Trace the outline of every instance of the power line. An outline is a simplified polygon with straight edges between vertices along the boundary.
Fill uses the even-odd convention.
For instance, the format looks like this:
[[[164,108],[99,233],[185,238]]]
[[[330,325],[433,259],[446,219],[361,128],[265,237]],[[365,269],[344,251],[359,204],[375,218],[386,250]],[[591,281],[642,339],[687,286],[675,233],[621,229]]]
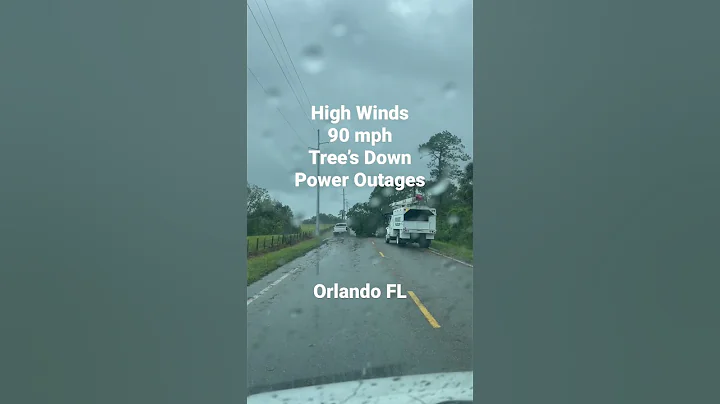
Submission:
[[[282,73],[289,85],[291,90],[303,111],[305,110],[296,93],[281,64],[278,58],[269,42],[252,9],[249,5],[249,3],[246,3],[248,8],[262,35],[265,40],[266,44],[267,44],[280,68]],[[311,127],[313,126],[311,121],[305,112],[304,115],[308,121]]]
[[[271,38],[273,43],[278,50],[278,54],[280,54],[280,58],[285,70],[289,73],[288,65],[285,60],[275,39],[275,35],[273,35],[272,31],[266,18],[265,19],[265,14],[261,8],[257,0],[254,1],[259,10],[259,12],[263,20]],[[270,12],[269,7],[267,12]],[[267,7],[267,2],[266,5]],[[271,16],[272,18],[272,13]]]
[[[309,147],[309,145],[305,142],[292,125],[282,112],[277,106],[276,108],[277,110],[284,119],[291,129],[302,143],[307,147]],[[266,94],[266,95],[270,95],[269,93],[262,84],[254,73],[250,68],[246,66],[247,69]]]
[[[264,0],[265,3],[272,20],[277,31],[282,44],[286,52],[297,77],[303,92],[307,100],[309,105],[314,105],[310,101],[301,79],[298,73],[291,56],[285,44],[281,33],[267,1],[268,0]]]

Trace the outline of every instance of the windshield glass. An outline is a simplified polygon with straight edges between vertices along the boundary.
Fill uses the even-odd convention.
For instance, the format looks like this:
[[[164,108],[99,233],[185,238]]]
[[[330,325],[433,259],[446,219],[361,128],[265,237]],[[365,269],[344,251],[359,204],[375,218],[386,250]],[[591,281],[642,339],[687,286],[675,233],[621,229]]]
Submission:
[[[372,378],[391,378],[472,370],[472,66],[472,0],[330,2],[314,0],[276,2],[248,1],[248,301],[248,385],[250,394]],[[418,209],[391,206],[400,201],[417,204]]]

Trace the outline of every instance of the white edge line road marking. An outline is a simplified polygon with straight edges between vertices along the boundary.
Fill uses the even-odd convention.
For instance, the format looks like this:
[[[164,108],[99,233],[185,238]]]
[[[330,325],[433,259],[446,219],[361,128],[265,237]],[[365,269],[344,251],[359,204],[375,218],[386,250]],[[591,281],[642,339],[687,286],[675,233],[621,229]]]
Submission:
[[[429,248],[428,247],[428,251],[435,254],[454,261],[466,266],[473,268],[474,268],[474,266],[470,264],[456,259],[440,253],[436,250]]]
[[[252,297],[247,300],[247,306],[248,306],[262,295],[269,291],[270,289],[278,284],[289,276],[296,272],[299,268],[296,267],[279,278],[263,289]]]

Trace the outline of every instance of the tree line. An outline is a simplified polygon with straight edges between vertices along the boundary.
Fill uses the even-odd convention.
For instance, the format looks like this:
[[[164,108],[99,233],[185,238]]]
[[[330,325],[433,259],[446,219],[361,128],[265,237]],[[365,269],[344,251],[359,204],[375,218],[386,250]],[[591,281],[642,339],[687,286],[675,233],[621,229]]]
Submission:
[[[384,230],[386,223],[384,214],[392,211],[389,204],[418,194],[422,195],[429,205],[437,209],[437,229],[436,240],[466,247],[472,249],[473,199],[473,163],[470,157],[465,151],[465,147],[460,138],[446,130],[432,135],[427,142],[418,145],[419,152],[429,159],[430,176],[424,188],[408,188],[398,191],[393,188],[377,187],[372,191],[367,202],[357,203],[348,210],[348,224],[358,236],[372,236],[379,230]]]
[[[299,233],[299,226],[294,223],[296,222],[291,208],[270,196],[267,190],[259,186],[247,183],[247,190],[248,197],[247,202],[247,232],[248,236],[283,234]]]
[[[271,197],[267,190],[259,186],[248,183],[247,188],[248,199],[247,200],[247,236],[274,235],[300,233],[300,223],[311,224],[315,225],[315,216],[304,220],[297,217],[289,206]],[[320,220],[321,224],[334,224],[340,222],[340,218],[331,214],[320,213]]]
[[[320,213],[319,218],[320,216],[320,224],[334,224],[342,222],[341,216],[337,216],[330,214]],[[309,224],[316,225],[316,216],[311,216],[313,217],[303,220],[303,224]]]

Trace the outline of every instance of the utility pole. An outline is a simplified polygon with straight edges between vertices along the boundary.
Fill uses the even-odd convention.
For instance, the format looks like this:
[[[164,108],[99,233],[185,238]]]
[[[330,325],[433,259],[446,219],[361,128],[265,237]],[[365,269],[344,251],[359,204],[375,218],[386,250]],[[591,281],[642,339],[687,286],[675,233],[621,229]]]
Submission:
[[[342,211],[343,215],[342,219],[343,223],[345,221],[346,213],[345,193],[345,189],[343,187],[343,202]]]
[[[316,224],[315,235],[318,236],[320,235],[320,217],[319,219],[320,211],[320,187],[318,183],[317,188],[316,214]],[[318,128],[317,133],[317,148],[313,148],[309,147],[309,149],[314,150],[320,150],[320,145],[330,143],[328,142],[320,142],[320,131]],[[320,162],[318,159],[317,170],[317,177],[320,178]]]

